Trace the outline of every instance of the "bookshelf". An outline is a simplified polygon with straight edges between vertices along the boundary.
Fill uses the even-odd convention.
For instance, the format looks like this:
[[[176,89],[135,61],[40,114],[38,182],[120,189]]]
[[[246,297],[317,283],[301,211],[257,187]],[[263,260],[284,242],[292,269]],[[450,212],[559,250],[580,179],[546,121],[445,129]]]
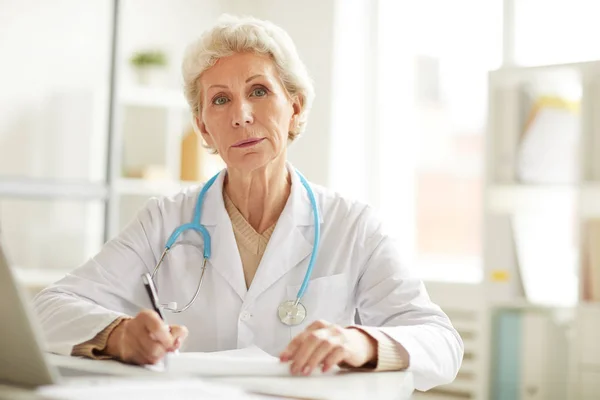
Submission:
[[[600,380],[600,298],[589,298],[583,289],[590,279],[600,280],[600,265],[595,265],[592,276],[588,271],[587,224],[600,216],[600,61],[587,62],[529,67],[506,67],[490,72],[484,196],[484,286],[488,295],[488,308],[491,315],[498,310],[518,309],[525,312],[543,309],[551,313],[560,310],[563,320],[562,328],[568,333],[568,350],[562,363],[568,366],[567,377],[562,377],[570,399],[586,399]],[[567,107],[551,107],[551,112],[542,115],[538,107],[543,96],[566,99],[575,106],[573,114],[566,111]],[[537,150],[527,154],[522,146],[531,134],[538,135]],[[535,130],[529,123],[542,116],[547,119],[545,124],[539,123]],[[537,163],[540,168],[524,171]],[[542,267],[536,260],[544,260]]]
[[[191,116],[180,81],[180,72],[176,65],[181,59],[185,43],[198,32],[202,24],[212,22],[221,12],[217,10],[206,10],[206,5],[195,2],[175,10],[167,5],[155,4],[143,7],[118,0],[114,0],[93,10],[97,20],[108,25],[93,40],[106,45],[106,54],[101,47],[97,61],[106,68],[101,71],[106,74],[88,78],[100,82],[91,97],[67,97],[54,108],[58,121],[68,105],[90,123],[82,127],[76,124],[65,126],[75,132],[71,135],[57,134],[57,140],[45,130],[43,138],[33,143],[40,157],[61,171],[37,171],[40,177],[14,176],[4,171],[0,174],[0,214],[3,242],[10,258],[16,265],[17,278],[32,293],[59,279],[101,248],[103,242],[115,236],[134,216],[150,197],[174,194],[187,187],[194,186],[222,168],[221,160],[198,147],[196,163],[185,162],[190,153],[182,154],[182,142],[191,132]],[[132,53],[147,46],[163,47],[168,54],[171,64],[165,69],[163,79],[146,85],[136,83],[128,61]],[[176,21],[177,29],[159,28],[143,19],[154,12],[161,22]],[[61,140],[73,142],[68,152],[61,150]],[[193,16],[194,24],[181,24],[186,15]],[[42,229],[28,221],[32,219],[37,223],[45,223],[51,229]],[[59,34],[62,29],[51,25],[51,34]],[[199,167],[196,174],[189,174],[190,165]],[[54,254],[53,263],[48,262],[47,254]],[[18,219],[19,215],[27,215],[25,223]]]
[[[197,185],[197,182],[182,180],[182,151],[183,141],[186,135],[193,135],[192,117],[183,95],[183,90],[154,87],[144,87],[128,86],[121,89],[116,97],[116,124],[113,131],[113,154],[117,155],[112,160],[112,182],[110,186],[110,197],[112,202],[109,206],[106,231],[109,237],[113,237],[127,224],[150,197],[174,194],[187,187]],[[199,181],[203,181],[223,167],[221,160],[198,145],[195,155],[199,171],[195,171]]]

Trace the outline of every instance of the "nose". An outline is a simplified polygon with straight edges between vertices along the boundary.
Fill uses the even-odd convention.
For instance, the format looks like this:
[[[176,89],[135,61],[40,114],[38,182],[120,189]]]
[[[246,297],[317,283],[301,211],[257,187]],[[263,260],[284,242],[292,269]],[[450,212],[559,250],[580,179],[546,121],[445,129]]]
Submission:
[[[251,106],[246,102],[241,102],[239,106],[235,109],[234,114],[232,119],[232,123],[233,127],[240,127],[254,123],[253,122],[253,118]]]

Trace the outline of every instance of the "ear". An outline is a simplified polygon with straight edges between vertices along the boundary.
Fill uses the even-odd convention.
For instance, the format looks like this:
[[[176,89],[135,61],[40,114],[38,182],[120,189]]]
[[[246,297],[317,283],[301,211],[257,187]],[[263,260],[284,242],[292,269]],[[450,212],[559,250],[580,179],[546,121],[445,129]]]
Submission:
[[[206,143],[206,144],[212,148],[214,148],[212,138],[208,132],[204,123],[198,116],[195,116],[194,119],[195,124],[194,125],[196,132],[200,134]]]
[[[291,132],[295,132],[298,128],[298,118],[301,111],[301,103],[298,97],[296,96],[292,98],[292,104],[293,113],[291,117],[289,128],[290,133]]]
[[[292,116],[297,119],[301,111],[302,105],[302,103],[298,96],[294,96],[293,100],[292,98],[293,115]]]

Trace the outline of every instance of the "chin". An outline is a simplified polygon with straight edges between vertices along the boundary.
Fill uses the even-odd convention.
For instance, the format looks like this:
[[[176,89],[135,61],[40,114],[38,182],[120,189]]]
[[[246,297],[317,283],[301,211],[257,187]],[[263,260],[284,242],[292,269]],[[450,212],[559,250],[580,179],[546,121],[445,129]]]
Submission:
[[[261,152],[245,154],[239,157],[235,157],[235,159],[230,159],[229,162],[228,167],[244,171],[251,171],[259,169],[266,166],[275,159],[271,156]]]

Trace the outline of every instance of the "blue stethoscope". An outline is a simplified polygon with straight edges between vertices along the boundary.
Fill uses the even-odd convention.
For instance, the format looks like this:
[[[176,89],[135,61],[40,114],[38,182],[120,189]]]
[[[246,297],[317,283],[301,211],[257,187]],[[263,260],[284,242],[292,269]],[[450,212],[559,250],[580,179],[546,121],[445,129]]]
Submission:
[[[166,310],[175,313],[180,313],[186,311],[195,301],[199,293],[203,280],[207,261],[211,255],[211,238],[206,228],[200,222],[201,218],[202,206],[207,192],[216,180],[220,173],[216,173],[203,187],[199,195],[196,203],[192,222],[180,226],[173,231],[166,244],[163,252],[151,276],[153,281],[164,259],[182,233],[188,230],[193,230],[197,232],[202,236],[204,244],[202,269],[200,279],[194,295],[190,301],[183,308],[178,308],[176,302],[172,302],[160,306]],[[313,213],[315,229],[313,248],[303,282],[298,292],[295,300],[288,300],[281,303],[277,309],[278,316],[282,323],[289,326],[297,325],[303,322],[307,314],[305,306],[300,301],[305,293],[308,286],[314,265],[318,249],[320,238],[319,214],[314,194],[308,183],[299,171],[296,172],[306,190],[311,203]]]

